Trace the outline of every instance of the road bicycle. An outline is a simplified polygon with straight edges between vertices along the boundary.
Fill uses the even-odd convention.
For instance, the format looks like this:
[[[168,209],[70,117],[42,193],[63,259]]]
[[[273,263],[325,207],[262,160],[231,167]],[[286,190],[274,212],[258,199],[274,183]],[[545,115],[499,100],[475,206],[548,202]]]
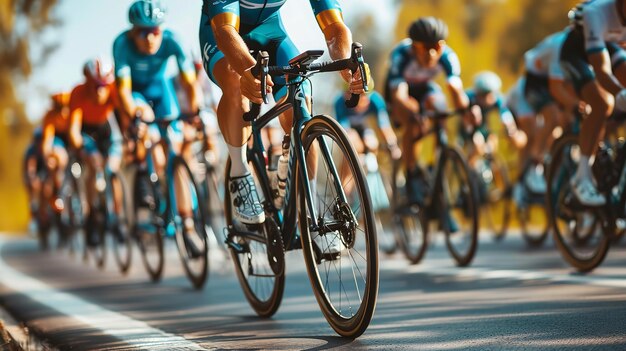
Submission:
[[[443,123],[447,118],[458,114],[458,112],[426,112],[417,117],[432,120],[432,127],[416,138],[416,142],[428,134],[435,134],[435,157],[434,166],[427,168],[417,165],[417,175],[415,179],[408,179],[400,161],[395,163],[392,181],[393,193],[392,204],[397,230],[398,240],[408,260],[413,264],[420,262],[424,257],[429,241],[430,222],[435,221],[441,231],[445,234],[446,247],[458,266],[466,266],[470,264],[477,250],[479,224],[478,213],[478,191],[471,175],[466,159],[457,147],[449,145]],[[418,182],[415,186],[421,190],[420,201],[411,201],[408,197],[408,182]]]
[[[175,154],[168,139],[167,150],[168,154],[164,172],[165,179],[158,173],[152,151],[158,144],[147,143],[145,151],[145,161],[135,161],[137,168],[134,183],[133,205],[135,222],[133,233],[139,247],[145,267],[151,279],[156,282],[161,279],[164,267],[165,238],[174,238],[187,276],[195,289],[203,287],[208,275],[208,245],[204,205],[199,190],[189,166],[182,155]],[[164,136],[171,124],[184,121],[194,116],[183,115],[178,119],[143,121],[139,118],[135,118],[136,130],[142,124],[158,126]],[[179,212],[178,197],[185,193],[190,201],[191,217],[184,219]],[[193,232],[189,230],[190,224],[184,222],[192,219]],[[139,148],[135,147],[135,153]]]
[[[554,142],[551,152],[551,161],[548,170],[547,183],[548,187],[547,199],[549,214],[557,248],[567,262],[581,272],[589,272],[601,264],[606,256],[612,242],[621,236],[626,227],[626,175],[625,171],[626,157],[626,145],[622,138],[616,146],[600,145],[599,150],[595,156],[592,168],[598,189],[607,199],[606,205],[597,208],[587,207],[580,204],[572,193],[570,182],[576,172],[581,154],[578,135],[580,119],[578,117],[570,133],[566,133]]]
[[[378,251],[373,211],[367,185],[359,160],[342,127],[331,117],[324,115],[311,116],[307,107],[303,83],[314,74],[348,69],[365,73],[361,44],[354,43],[351,58],[330,62],[312,63],[324,53],[318,50],[307,51],[297,56],[286,67],[268,67],[269,58],[266,53],[260,53],[253,73],[260,78],[265,102],[265,75],[288,75],[288,98],[257,118],[260,106],[252,104],[251,111],[243,117],[252,123],[252,146],[249,146],[247,155],[266,216],[265,222],[258,226],[245,226],[233,221],[231,197],[236,189],[227,189],[225,196],[225,211],[228,227],[228,243],[239,280],[247,300],[259,316],[266,317],[272,316],[281,304],[286,275],[285,251],[301,248],[313,291],[322,312],[331,327],[343,337],[356,338],[366,330],[374,313],[378,289]],[[283,210],[276,209],[260,131],[272,120],[290,108],[294,114],[289,147],[289,168]],[[226,184],[230,184],[230,160],[225,171]],[[359,96],[353,96],[348,102],[355,105]]]

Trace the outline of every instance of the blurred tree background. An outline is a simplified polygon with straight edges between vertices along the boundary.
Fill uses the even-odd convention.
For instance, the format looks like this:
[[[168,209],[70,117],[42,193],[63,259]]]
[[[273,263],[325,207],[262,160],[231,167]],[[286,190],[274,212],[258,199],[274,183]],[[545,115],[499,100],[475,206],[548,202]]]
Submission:
[[[28,220],[26,193],[22,184],[21,163],[23,152],[29,143],[33,128],[25,114],[24,99],[28,99],[28,92],[22,92],[22,85],[32,72],[33,68],[42,64],[57,45],[53,40],[46,40],[43,34],[49,29],[60,25],[59,19],[54,16],[53,10],[59,0],[0,0],[0,231],[17,231],[25,228]]]

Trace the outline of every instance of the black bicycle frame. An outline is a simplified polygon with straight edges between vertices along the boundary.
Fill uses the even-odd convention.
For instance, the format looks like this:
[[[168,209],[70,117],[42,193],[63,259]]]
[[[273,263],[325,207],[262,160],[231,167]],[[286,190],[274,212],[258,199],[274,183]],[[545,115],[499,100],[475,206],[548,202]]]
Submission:
[[[252,122],[252,131],[253,147],[248,149],[248,160],[253,162],[258,169],[266,169],[267,165],[260,131],[271,121],[289,109],[293,109],[293,121],[291,130],[288,175],[288,181],[286,187],[284,211],[282,215],[274,206],[271,198],[265,198],[264,209],[270,209],[279,222],[285,248],[290,249],[294,247],[296,236],[298,213],[297,192],[292,189],[299,176],[303,186],[298,191],[303,191],[312,221],[313,229],[319,228],[318,218],[313,202],[309,181],[308,170],[306,166],[306,157],[301,137],[301,133],[307,122],[313,118],[308,110],[304,93],[301,87],[302,82],[289,84],[288,97],[284,102],[280,103]],[[265,194],[271,194],[270,182],[266,172],[256,175],[262,179],[261,185]],[[323,139],[318,139],[320,150],[325,156],[330,157],[331,153]],[[341,186],[335,185],[341,201],[346,201],[346,197]],[[330,166],[334,179],[340,179],[336,167],[331,163]],[[292,172],[297,164],[298,172]]]

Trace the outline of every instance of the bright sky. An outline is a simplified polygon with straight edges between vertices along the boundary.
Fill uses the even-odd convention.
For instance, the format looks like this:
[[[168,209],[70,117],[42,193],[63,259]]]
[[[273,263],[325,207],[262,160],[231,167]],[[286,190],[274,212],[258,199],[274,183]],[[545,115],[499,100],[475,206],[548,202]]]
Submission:
[[[59,6],[58,12],[64,23],[62,27],[49,35],[55,37],[60,44],[60,48],[52,55],[44,67],[37,69],[22,93],[28,93],[27,112],[32,120],[39,120],[47,107],[49,94],[56,91],[69,90],[82,80],[82,66],[87,59],[100,55],[111,55],[111,48],[115,37],[128,28],[127,11],[133,0],[62,0]],[[287,0],[281,11],[285,26],[291,37],[300,50],[326,48],[323,36],[316,23],[308,0]],[[199,52],[198,29],[202,0],[165,0],[168,7],[168,14],[166,26],[178,34],[187,48]],[[395,22],[395,13],[391,8],[391,0],[339,0],[347,20],[354,16],[359,16],[366,12],[375,12],[379,27],[389,29]]]

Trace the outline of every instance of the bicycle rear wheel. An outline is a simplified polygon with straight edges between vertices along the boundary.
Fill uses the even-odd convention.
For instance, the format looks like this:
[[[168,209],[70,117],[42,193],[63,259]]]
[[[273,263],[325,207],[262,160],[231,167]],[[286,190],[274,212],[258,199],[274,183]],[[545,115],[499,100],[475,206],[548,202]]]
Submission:
[[[191,204],[191,213],[192,217],[185,219],[180,218],[179,214],[175,214],[176,234],[176,240],[178,249],[187,277],[191,281],[194,288],[199,289],[203,287],[208,276],[208,243],[205,224],[205,211],[198,187],[194,180],[193,175],[184,159],[180,156],[174,156],[171,162],[173,169],[172,175],[175,179],[169,179],[172,183],[170,193],[175,194],[176,189],[180,189],[187,194]],[[193,220],[194,232],[188,230],[184,220]],[[175,207],[170,210],[175,213],[179,210]]]
[[[266,222],[254,229],[248,228],[233,222],[231,195],[230,189],[227,188],[224,194],[224,210],[226,222],[230,231],[228,239],[231,243],[229,247],[237,276],[245,296],[251,306],[260,317],[267,318],[272,316],[278,309],[282,300],[285,283],[285,274],[284,269],[280,274],[276,274],[272,268],[268,253],[269,249],[268,238],[276,238],[270,240],[280,240],[281,236],[278,227],[273,219],[274,214],[269,212],[267,202],[272,200],[271,191],[268,184],[263,184],[259,182],[261,172],[266,171],[255,163],[251,163],[251,168],[260,200],[266,210]],[[230,176],[231,162],[229,157],[225,169],[225,183],[227,187],[230,182]],[[254,240],[251,235],[236,235],[240,231],[254,231],[259,237]],[[284,254],[280,263],[284,266]]]
[[[570,135],[556,140],[551,151],[551,162],[548,169],[547,190],[547,208],[553,231],[553,237],[559,251],[567,262],[581,272],[588,272],[600,265],[606,256],[610,246],[609,236],[604,233],[607,228],[603,228],[603,218],[602,209],[587,209],[576,206],[570,186],[570,182],[576,171],[580,156],[580,149],[578,145],[578,136]]]
[[[444,150],[446,158],[441,173],[441,182],[439,190],[440,224],[445,234],[448,250],[458,266],[466,266],[470,264],[476,252],[478,241],[478,199],[476,187],[476,183],[471,181],[469,168],[465,159],[459,150],[453,147],[449,147]]]
[[[138,244],[145,268],[152,281],[156,282],[160,280],[162,276],[164,265],[164,241],[163,241],[165,226],[164,218],[166,209],[165,199],[162,189],[156,176],[146,170],[140,169],[135,173],[133,206],[134,218],[133,235]]]
[[[316,299],[327,321],[338,334],[345,337],[356,338],[366,330],[374,313],[378,289],[378,250],[374,216],[367,184],[357,156],[340,125],[329,116],[316,116],[307,123],[302,133],[302,144],[306,155],[315,155],[315,149],[319,150],[318,154],[319,158],[317,172],[309,174],[310,182],[317,188],[312,190],[313,196],[311,200],[317,211],[317,218],[313,218],[309,210],[303,187],[303,179],[298,177],[297,193],[300,205],[300,224],[302,247],[309,276]],[[343,199],[351,199],[350,203]]]
[[[128,191],[128,186],[125,179],[119,174],[113,173],[108,176],[107,196],[109,204],[107,207],[111,212],[109,216],[113,221],[110,226],[113,236],[113,250],[116,261],[121,273],[126,274],[131,266],[132,260],[132,251],[131,226],[129,218],[130,208],[127,195]]]

